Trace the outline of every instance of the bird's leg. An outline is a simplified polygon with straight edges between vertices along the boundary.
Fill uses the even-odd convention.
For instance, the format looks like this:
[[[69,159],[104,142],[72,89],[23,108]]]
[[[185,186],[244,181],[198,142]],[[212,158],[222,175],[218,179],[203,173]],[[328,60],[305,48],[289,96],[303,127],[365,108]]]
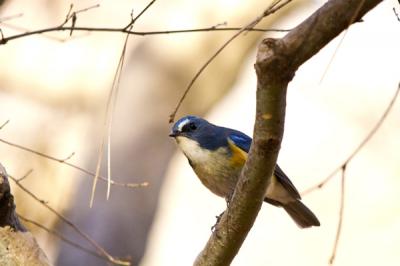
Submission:
[[[226,204],[227,206],[226,207],[228,208],[230,204],[234,191],[232,191],[232,192],[228,194],[225,198]]]
[[[222,217],[225,212],[224,210],[222,213],[221,212],[218,216],[214,216],[216,217],[216,223],[211,227],[211,231],[214,232],[216,228],[216,227],[220,221]],[[228,210],[228,208],[230,203],[230,199],[231,199],[233,193],[230,194],[225,198],[226,202],[226,206]]]
[[[220,221],[222,217],[225,212],[224,210],[223,212],[216,216],[215,215],[216,219],[216,223],[211,227],[211,231],[214,232],[216,228],[216,227]]]

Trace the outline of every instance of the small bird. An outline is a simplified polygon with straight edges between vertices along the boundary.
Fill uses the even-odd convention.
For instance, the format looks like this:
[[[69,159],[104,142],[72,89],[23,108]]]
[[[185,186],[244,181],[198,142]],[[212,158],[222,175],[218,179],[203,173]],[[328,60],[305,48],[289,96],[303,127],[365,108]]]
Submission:
[[[233,129],[217,126],[199,117],[193,116],[184,116],[175,123],[169,136],[175,138],[179,147],[187,158],[189,163],[200,180],[211,192],[228,200],[233,193],[242,168],[245,164],[252,140],[249,136],[239,131]],[[277,164],[265,195],[264,201],[278,207],[283,207],[285,211],[289,214],[299,227],[304,228],[321,225],[312,211],[305,206],[301,201],[301,196],[293,184]]]

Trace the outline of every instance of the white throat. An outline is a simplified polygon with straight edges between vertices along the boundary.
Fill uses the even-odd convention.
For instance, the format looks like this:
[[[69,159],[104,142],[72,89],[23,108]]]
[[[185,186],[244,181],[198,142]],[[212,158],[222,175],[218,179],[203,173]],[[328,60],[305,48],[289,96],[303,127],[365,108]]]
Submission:
[[[209,159],[210,151],[201,148],[197,142],[191,139],[185,137],[179,136],[176,139],[177,143],[179,147],[182,151],[191,161],[196,162],[203,162]]]

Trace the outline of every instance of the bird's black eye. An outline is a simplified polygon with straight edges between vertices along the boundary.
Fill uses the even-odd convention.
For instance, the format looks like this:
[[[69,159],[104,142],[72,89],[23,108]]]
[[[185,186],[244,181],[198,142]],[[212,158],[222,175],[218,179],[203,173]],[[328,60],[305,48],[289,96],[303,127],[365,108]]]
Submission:
[[[190,122],[190,123],[184,125],[182,129],[182,132],[190,132],[196,130],[197,128],[196,124],[194,122]]]
[[[189,122],[189,127],[192,131],[193,130],[197,129],[197,127],[195,123],[191,122],[190,124]]]

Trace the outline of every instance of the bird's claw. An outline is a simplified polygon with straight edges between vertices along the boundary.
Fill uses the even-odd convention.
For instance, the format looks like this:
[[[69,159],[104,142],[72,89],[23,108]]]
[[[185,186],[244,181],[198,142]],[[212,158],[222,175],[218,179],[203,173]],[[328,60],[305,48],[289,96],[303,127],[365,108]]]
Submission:
[[[224,210],[222,213],[217,216],[215,216],[216,218],[216,223],[211,227],[211,231],[214,232],[216,228],[216,227],[220,221],[222,217],[225,212]]]

